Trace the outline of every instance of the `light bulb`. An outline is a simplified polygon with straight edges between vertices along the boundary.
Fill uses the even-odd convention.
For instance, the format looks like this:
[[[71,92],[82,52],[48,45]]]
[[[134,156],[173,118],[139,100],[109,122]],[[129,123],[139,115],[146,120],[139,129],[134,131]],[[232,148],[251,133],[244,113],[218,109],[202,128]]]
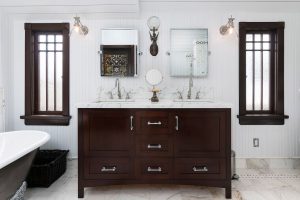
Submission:
[[[75,32],[77,32],[78,33],[80,29],[81,28],[77,25],[75,25],[74,28]]]
[[[228,29],[228,33],[231,34],[232,34],[234,29],[235,28],[231,27]]]

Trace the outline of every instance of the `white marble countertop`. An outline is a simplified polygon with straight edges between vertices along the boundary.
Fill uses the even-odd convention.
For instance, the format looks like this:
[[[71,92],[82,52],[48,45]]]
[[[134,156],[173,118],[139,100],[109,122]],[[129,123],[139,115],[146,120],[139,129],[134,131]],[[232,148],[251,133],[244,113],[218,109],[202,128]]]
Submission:
[[[187,102],[168,100],[161,100],[157,103],[153,103],[149,100],[141,99],[142,100],[126,101],[105,101],[86,103],[79,103],[75,106],[78,108],[232,108],[232,105],[228,103],[211,101],[201,101]]]

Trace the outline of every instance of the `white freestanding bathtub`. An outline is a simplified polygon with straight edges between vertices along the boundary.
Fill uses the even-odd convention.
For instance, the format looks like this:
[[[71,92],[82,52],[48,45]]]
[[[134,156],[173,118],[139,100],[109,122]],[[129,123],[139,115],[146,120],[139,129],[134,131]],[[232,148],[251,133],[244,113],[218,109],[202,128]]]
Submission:
[[[45,132],[39,131],[27,130],[25,131],[16,131],[0,133],[0,195],[0,199],[10,199],[14,195],[17,190],[22,184],[26,177],[31,165],[38,148],[47,142],[50,138],[49,134]]]

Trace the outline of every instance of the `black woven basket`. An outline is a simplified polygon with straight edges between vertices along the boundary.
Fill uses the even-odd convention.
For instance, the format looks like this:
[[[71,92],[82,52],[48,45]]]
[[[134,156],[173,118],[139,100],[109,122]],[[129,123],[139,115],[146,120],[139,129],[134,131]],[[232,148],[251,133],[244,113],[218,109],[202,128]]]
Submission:
[[[48,187],[62,175],[66,170],[66,157],[69,151],[70,150],[39,150],[36,155],[29,173],[26,180],[28,185],[28,187]]]

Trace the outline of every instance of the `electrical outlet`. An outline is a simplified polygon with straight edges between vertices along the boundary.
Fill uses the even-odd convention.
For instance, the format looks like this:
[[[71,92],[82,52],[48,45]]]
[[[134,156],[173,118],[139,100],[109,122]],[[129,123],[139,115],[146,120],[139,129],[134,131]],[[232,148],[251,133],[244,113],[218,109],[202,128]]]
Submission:
[[[259,138],[253,138],[253,147],[259,147]]]

